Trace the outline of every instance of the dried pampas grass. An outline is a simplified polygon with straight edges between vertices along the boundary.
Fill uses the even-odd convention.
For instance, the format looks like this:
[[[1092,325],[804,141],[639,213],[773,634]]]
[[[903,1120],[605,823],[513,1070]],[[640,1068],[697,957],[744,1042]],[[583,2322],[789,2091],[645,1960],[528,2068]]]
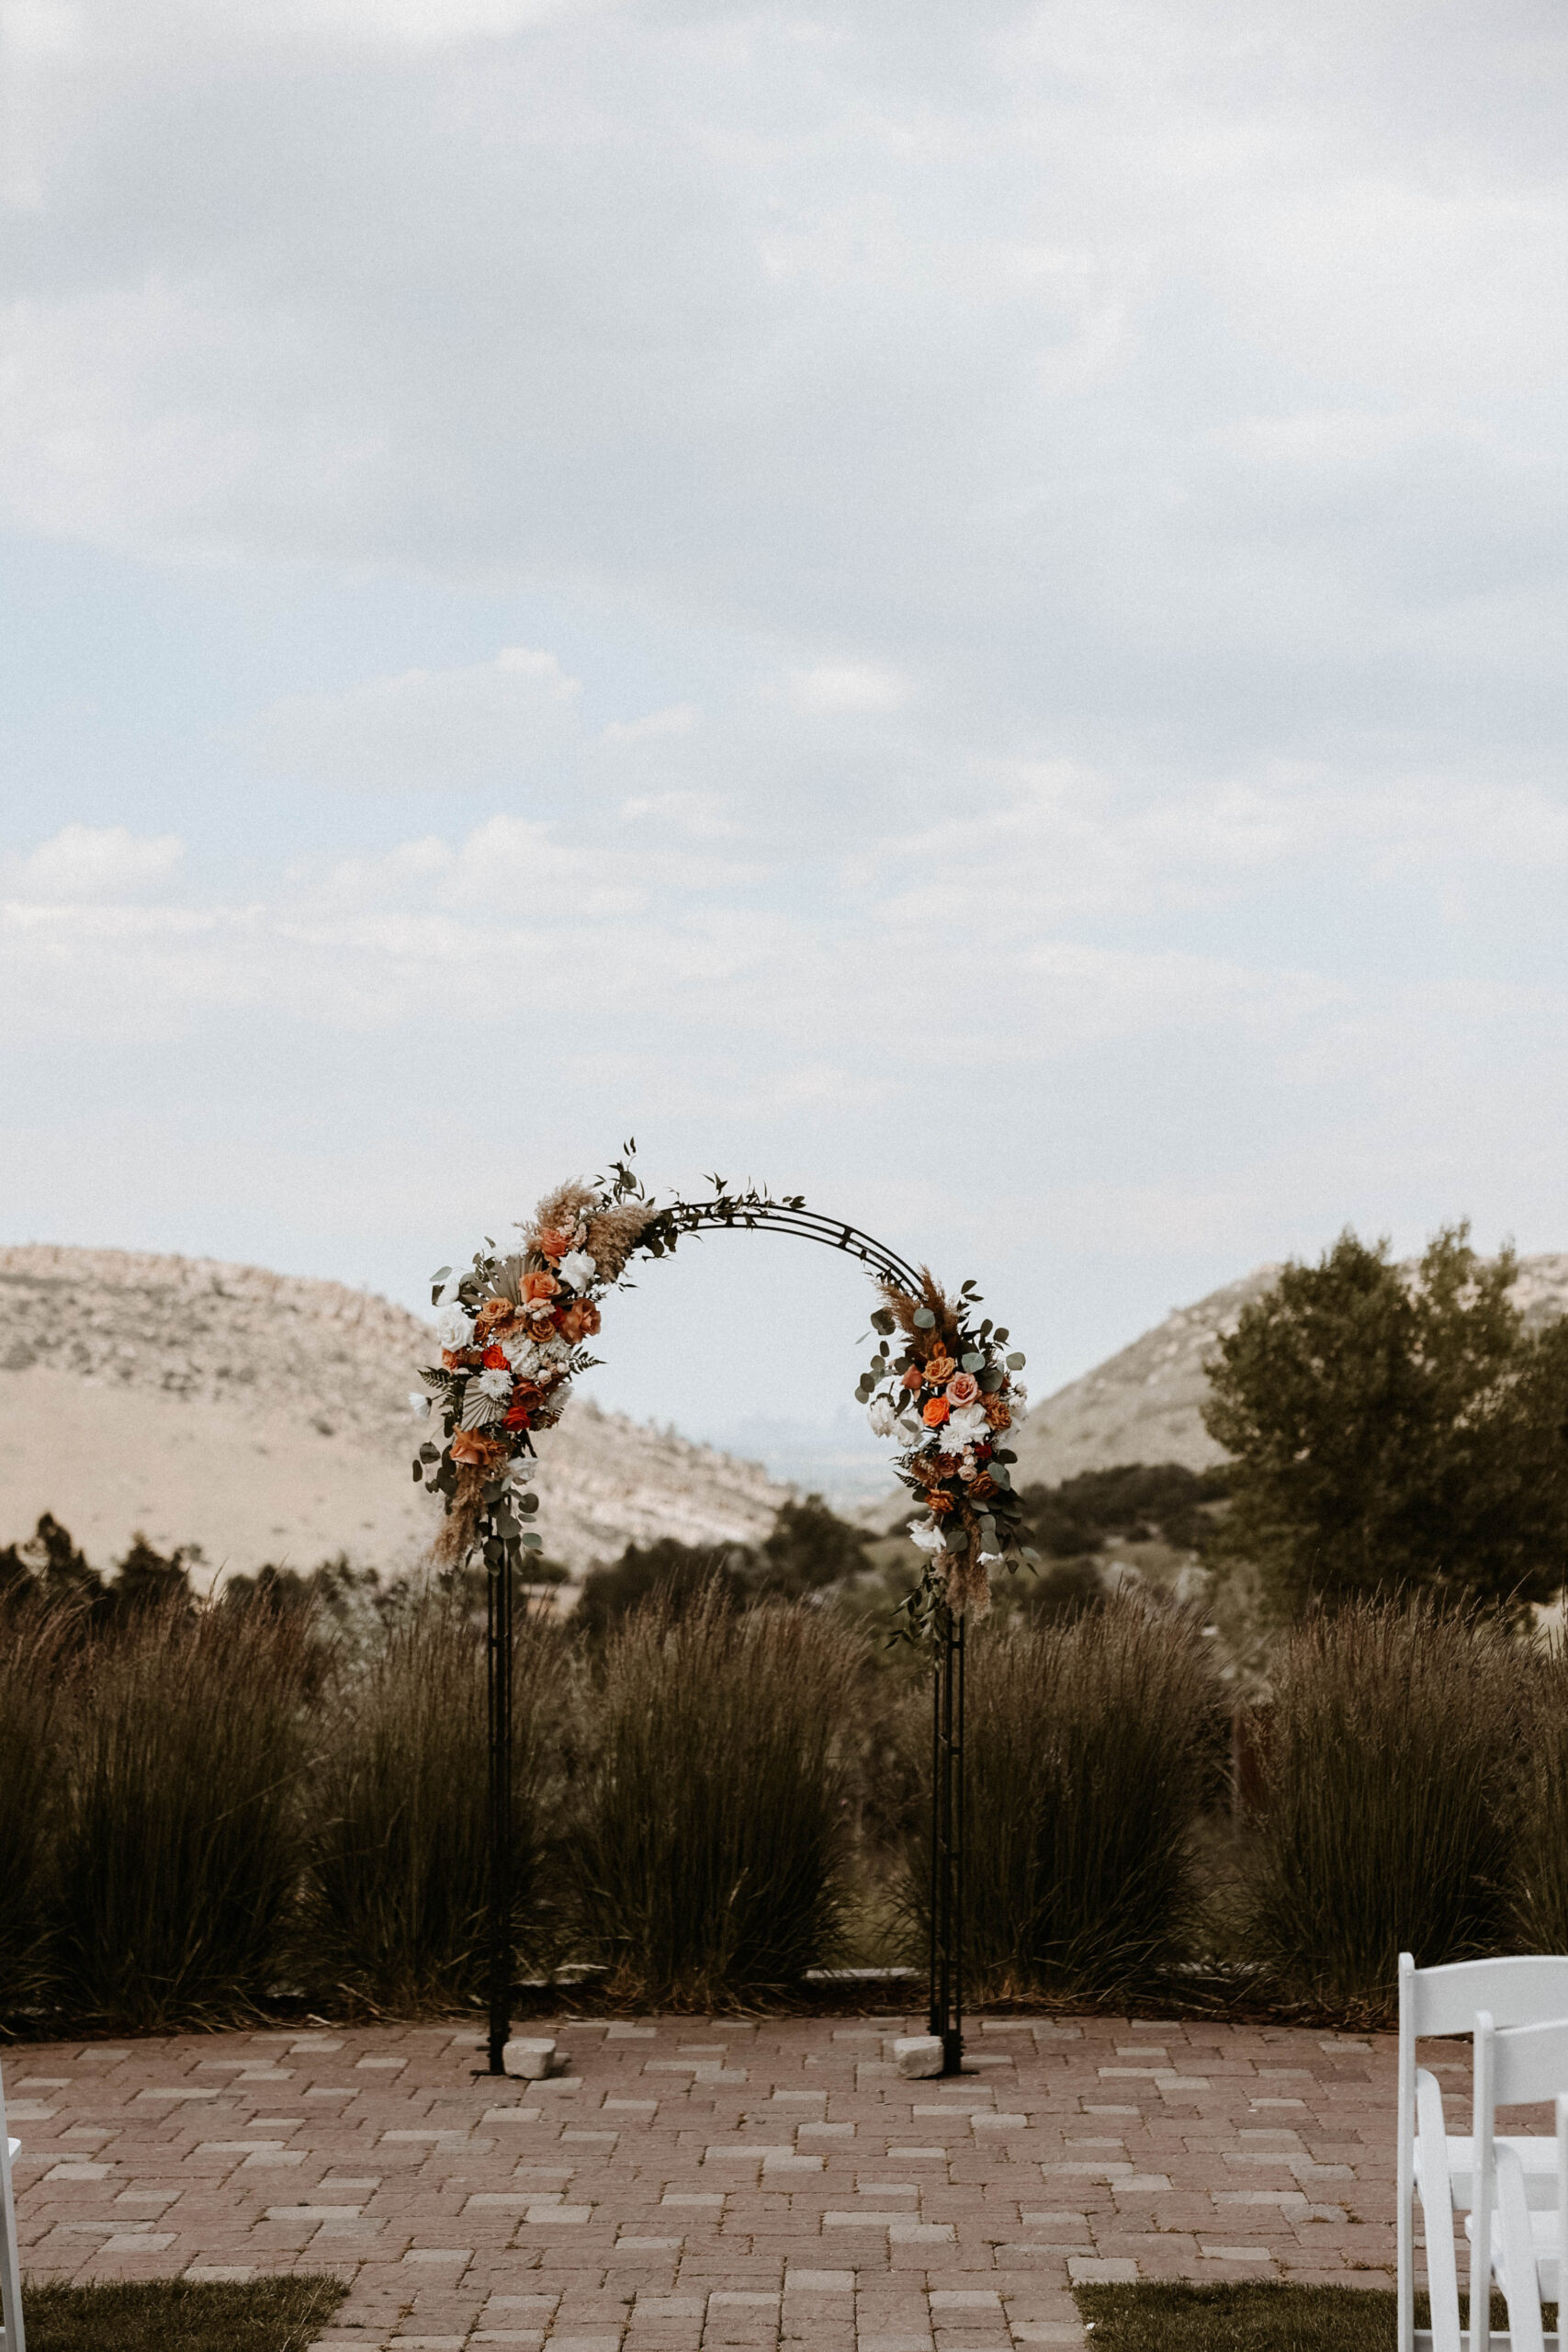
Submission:
[[[610,1283],[617,1279],[637,1243],[658,1212],[649,1202],[627,1202],[596,1214],[590,1223],[586,1247],[594,1261],[600,1278]]]
[[[458,1469],[455,1494],[449,1498],[447,1511],[432,1546],[432,1558],[438,1566],[447,1569],[460,1567],[476,1543],[483,1505],[483,1492],[488,1472],[472,1464]]]
[[[879,1278],[875,1284],[884,1304],[915,1348],[928,1353],[939,1341],[945,1347],[956,1341],[961,1323],[960,1310],[948,1299],[928,1267],[920,1268],[920,1292],[913,1295],[887,1278]],[[916,1327],[914,1314],[924,1306],[935,1316],[934,1328],[928,1329]]]
[[[592,1215],[599,1204],[599,1195],[580,1179],[569,1180],[541,1200],[525,1232],[525,1247],[536,1257],[538,1238],[547,1234],[572,1234],[579,1223]]]

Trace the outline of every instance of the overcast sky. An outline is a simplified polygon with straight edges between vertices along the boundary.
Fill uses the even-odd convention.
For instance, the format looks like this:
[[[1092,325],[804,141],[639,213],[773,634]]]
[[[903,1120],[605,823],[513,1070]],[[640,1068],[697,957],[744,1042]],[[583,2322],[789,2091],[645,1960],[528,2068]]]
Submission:
[[[4,1237],[215,1253],[423,1298],[422,1277],[635,1135],[655,1185],[756,1175],[979,1284],[1030,1349],[1037,1394],[1257,1261],[1320,1250],[1346,1222],[1406,1247],[1467,1212],[1484,1243],[1567,1249],[1563,731],[1568,32],[1549,0],[834,0],[832,6],[482,0],[15,0],[6,9],[0,321]],[[851,1381],[867,1301],[842,1264],[793,1245],[713,1240],[607,1318],[601,1398],[702,1431],[755,1411],[820,1419]]]

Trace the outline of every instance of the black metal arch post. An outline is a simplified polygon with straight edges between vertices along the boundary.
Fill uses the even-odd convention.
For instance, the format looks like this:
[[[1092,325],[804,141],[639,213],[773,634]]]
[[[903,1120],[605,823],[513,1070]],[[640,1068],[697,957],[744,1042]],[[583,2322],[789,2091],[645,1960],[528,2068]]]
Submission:
[[[942,2041],[944,2075],[961,2072],[964,1819],[964,1618],[942,1605],[934,1628],[930,2016],[931,2032]],[[513,1545],[493,1539],[486,1544],[490,1855],[489,1979],[489,2073],[502,2075],[511,2023],[513,1951],[513,1671],[515,1598]],[[796,1235],[851,1254],[912,1294],[919,1291],[921,1275],[895,1253],[860,1229],[800,1207],[722,1197],[673,1206],[677,1232],[728,1229],[765,1230]]]

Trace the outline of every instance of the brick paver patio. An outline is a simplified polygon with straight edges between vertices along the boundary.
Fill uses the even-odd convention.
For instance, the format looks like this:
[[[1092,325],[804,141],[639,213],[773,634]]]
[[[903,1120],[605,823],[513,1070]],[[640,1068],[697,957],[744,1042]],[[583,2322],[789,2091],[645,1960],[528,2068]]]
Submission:
[[[972,2032],[973,2072],[952,2083],[906,2083],[890,2064],[892,2035],[924,2028],[888,2019],[660,2020],[551,2027],[573,2060],[570,2076],[537,2086],[473,2075],[481,2057],[474,2025],[257,2033],[11,2049],[5,2060],[28,2269],[51,2277],[240,2276],[299,2267],[337,2270],[353,2287],[322,2346],[548,2346],[548,2352],[693,2352],[802,2344],[818,2352],[987,2352],[1082,2342],[1070,2279],[1292,2278],[1383,2285],[1393,2270],[1394,2054],[1392,2038],[1142,2020],[977,2021]]]

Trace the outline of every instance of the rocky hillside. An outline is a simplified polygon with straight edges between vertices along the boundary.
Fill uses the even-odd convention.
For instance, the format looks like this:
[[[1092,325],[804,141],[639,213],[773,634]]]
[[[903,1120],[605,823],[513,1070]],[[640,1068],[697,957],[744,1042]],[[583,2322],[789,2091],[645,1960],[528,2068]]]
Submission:
[[[1081,1471],[1139,1463],[1175,1462],[1198,1470],[1224,1458],[1203,1428],[1201,1416],[1208,1385],[1203,1367],[1218,1338],[1234,1329],[1243,1306],[1270,1285],[1280,1269],[1268,1264],[1172,1314],[1121,1351],[1046,1399],[1032,1411],[1018,1440],[1018,1483],[1056,1483]],[[1568,1254],[1524,1258],[1513,1296],[1534,1324],[1568,1313]]]
[[[408,1407],[417,1363],[432,1360],[428,1327],[388,1300],[341,1286],[207,1261],[85,1249],[32,1247],[0,1250],[0,1544],[28,1532],[45,1509],[66,1523],[97,1566],[122,1553],[137,1529],[160,1547],[199,1542],[209,1569],[252,1569],[267,1559],[305,1568],[339,1553],[389,1572],[412,1566],[429,1548],[434,1506],[412,1486],[408,1464],[423,1430]],[[639,1426],[580,1398],[541,1451],[542,1529],[549,1554],[577,1570],[660,1533],[716,1544],[765,1533],[785,1492],[758,1466]]]

